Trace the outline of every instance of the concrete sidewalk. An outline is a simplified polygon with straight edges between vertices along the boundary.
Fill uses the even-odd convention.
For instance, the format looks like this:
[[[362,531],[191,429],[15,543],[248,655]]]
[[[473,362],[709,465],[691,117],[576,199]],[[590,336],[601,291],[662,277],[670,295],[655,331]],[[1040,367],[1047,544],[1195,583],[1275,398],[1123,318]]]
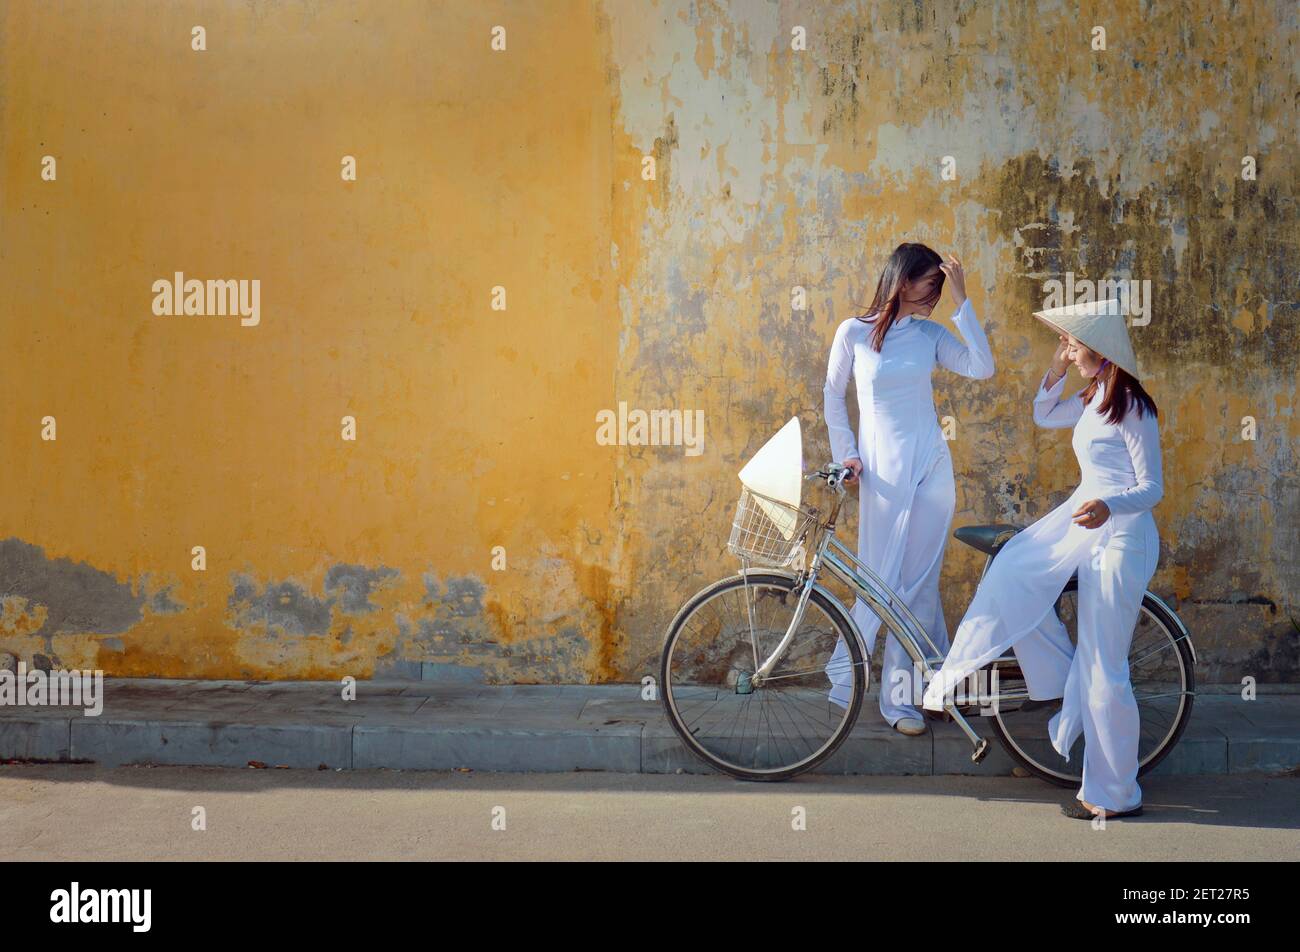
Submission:
[[[94,718],[68,707],[0,706],[0,760],[90,761],[105,764],[181,764],[244,767],[253,761],[270,767],[327,768],[456,769],[544,772],[586,770],[656,773],[709,771],[680,742],[668,724],[660,702],[640,700],[640,685],[491,685],[418,681],[361,681],[356,684],[356,701],[343,701],[338,682],[251,682],[105,678],[103,712]],[[1300,765],[1300,694],[1263,695],[1248,703],[1235,694],[1199,694],[1189,727],[1156,773],[1211,774],[1287,769]],[[980,766],[970,763],[971,745],[954,725],[932,721],[930,733],[908,738],[886,727],[870,697],[849,740],[816,772],[843,774],[1009,774],[1013,766],[985,718],[971,721],[991,742],[991,752]]]

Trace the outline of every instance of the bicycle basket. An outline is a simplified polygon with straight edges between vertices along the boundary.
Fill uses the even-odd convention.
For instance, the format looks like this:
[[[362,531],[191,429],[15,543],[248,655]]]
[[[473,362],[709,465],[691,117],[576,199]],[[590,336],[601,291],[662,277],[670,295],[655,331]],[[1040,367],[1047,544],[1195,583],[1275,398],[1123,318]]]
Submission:
[[[774,567],[785,567],[803,555],[802,542],[816,516],[816,511],[797,507],[753,492],[746,487],[742,488],[728,542],[729,551],[746,562]]]

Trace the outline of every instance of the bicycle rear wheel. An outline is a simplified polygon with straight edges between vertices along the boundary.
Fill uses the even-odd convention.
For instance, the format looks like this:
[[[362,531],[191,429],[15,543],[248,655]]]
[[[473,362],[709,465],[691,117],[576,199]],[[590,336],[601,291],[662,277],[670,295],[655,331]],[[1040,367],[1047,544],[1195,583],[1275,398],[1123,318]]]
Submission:
[[[1129,652],[1130,677],[1140,716],[1139,777],[1155,768],[1177,742],[1190,718],[1195,690],[1194,658],[1180,627],[1162,603],[1148,593],[1144,597]],[[1059,786],[1077,787],[1081,784],[1084,739],[1081,733],[1071,750],[1068,762],[1058,754],[1048,738],[1048,722],[1060,709],[1060,701],[1031,703],[1027,711],[1022,702],[1000,703],[992,716],[993,728],[1010,756],[1035,775]],[[1077,579],[1071,579],[1056,604],[1057,613],[1070,635],[1071,642],[1077,645]],[[1017,665],[994,663],[990,668],[997,667],[1000,690],[1024,690],[1024,678]]]
[[[744,780],[781,781],[813,768],[833,754],[847,736],[859,714],[868,674],[856,635],[842,605],[818,591],[811,593],[801,624],[786,652],[766,680],[755,687],[749,679],[784,637],[798,602],[799,590],[794,577],[779,573],[751,572],[715,582],[687,602],[667,630],[661,658],[661,691],[669,721],[688,748],[713,768]],[[840,637],[846,640],[853,683],[849,707],[841,708],[828,702],[829,680],[825,669]]]

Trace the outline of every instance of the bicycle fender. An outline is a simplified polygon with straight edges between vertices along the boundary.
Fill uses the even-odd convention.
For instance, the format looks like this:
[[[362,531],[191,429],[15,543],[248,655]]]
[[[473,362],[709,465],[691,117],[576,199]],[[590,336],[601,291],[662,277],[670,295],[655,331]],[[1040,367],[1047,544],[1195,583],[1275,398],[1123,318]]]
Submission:
[[[1173,611],[1163,599],[1148,590],[1144,596],[1155,602],[1177,626],[1181,634],[1181,639],[1186,641],[1192,657],[1193,665],[1198,664],[1194,643],[1190,637],[1190,633],[1177,613]]]

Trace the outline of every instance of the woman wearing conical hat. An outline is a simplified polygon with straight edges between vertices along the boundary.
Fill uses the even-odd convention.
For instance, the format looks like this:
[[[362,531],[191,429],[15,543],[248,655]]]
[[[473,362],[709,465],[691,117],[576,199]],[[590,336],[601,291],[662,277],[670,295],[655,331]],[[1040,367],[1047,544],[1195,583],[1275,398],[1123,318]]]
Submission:
[[[1062,806],[1066,815],[1086,820],[1103,812],[1107,817],[1140,814],[1142,797],[1138,782],[1139,713],[1129,677],[1128,654],[1143,595],[1158,563],[1159,539],[1152,511],[1164,492],[1156,406],[1139,382],[1140,375],[1119,301],[1110,300],[1038,312],[1034,315],[1058,333],[1061,342],[1032,404],[1036,424],[1050,428],[1073,427],[1073,444],[1082,480],[1067,500],[1007,542],[993,559],[956,633],[941,670],[925,691],[923,706],[934,711],[963,679],[1014,647],[1032,700],[1061,699],[1061,710],[1049,721],[1049,736],[1056,751],[1065,758],[1081,732],[1084,738],[1082,785],[1075,802]],[[1073,650],[1054,610],[1056,600],[1074,573],[1078,574],[1077,647]],[[1088,385],[1063,400],[1065,374],[1071,361]]]

